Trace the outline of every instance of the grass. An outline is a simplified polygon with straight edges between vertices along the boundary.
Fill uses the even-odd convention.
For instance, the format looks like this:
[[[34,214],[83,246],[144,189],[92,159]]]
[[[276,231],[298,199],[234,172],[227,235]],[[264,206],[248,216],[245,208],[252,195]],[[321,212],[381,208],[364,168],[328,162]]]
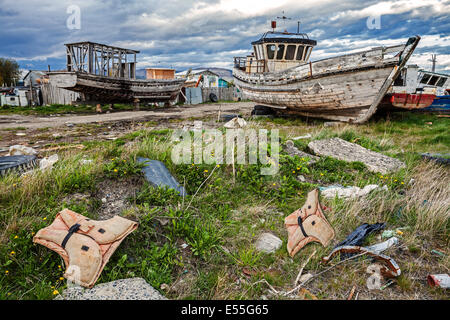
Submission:
[[[236,165],[234,178],[231,165],[201,164],[174,165],[171,160],[171,129],[154,130],[150,127],[125,135],[114,141],[86,142],[84,150],[69,149],[59,152],[60,160],[50,172],[39,172],[23,177],[12,175],[0,178],[0,299],[51,299],[65,288],[63,261],[57,254],[42,246],[33,244],[32,237],[40,229],[48,225],[59,211],[67,207],[93,219],[97,219],[100,200],[94,196],[101,181],[133,181],[142,175],[136,157],[145,157],[162,161],[190,194],[182,198],[172,190],[155,188],[144,182],[139,192],[126,199],[128,204],[121,215],[139,222],[139,227],[121,244],[104,269],[98,283],[139,276],[171,299],[259,299],[263,296],[276,299],[281,297],[269,296],[267,286],[257,281],[264,279],[279,290],[290,290],[300,267],[313,250],[318,250],[303,272],[316,274],[327,268],[320,261],[334,245],[342,240],[361,223],[386,222],[389,230],[405,226],[400,245],[385,252],[400,264],[402,274],[393,285],[382,291],[370,291],[366,288],[367,268],[372,262],[368,259],[358,259],[338,266],[308,283],[305,288],[320,299],[346,299],[352,286],[356,286],[360,299],[446,299],[446,291],[428,288],[425,277],[430,273],[446,273],[449,269],[449,217],[448,188],[450,177],[448,168],[420,160],[418,152],[450,152],[449,140],[438,138],[450,120],[426,115],[403,114],[389,120],[375,120],[362,126],[346,125],[330,128],[324,127],[320,121],[307,122],[297,119],[266,119],[249,122],[249,127],[279,128],[283,142],[292,137],[311,133],[312,139],[295,141],[296,146],[306,151],[309,140],[337,136],[376,151],[397,157],[406,163],[406,168],[388,176],[372,173],[361,163],[349,163],[325,157],[311,166],[306,159],[280,154],[280,174],[273,176],[261,176],[260,165]],[[352,200],[334,199],[321,201],[330,209],[325,212],[336,233],[336,237],[326,249],[317,243],[307,245],[293,259],[287,254],[284,218],[303,205],[307,193],[317,186],[336,184],[364,186],[370,184],[388,185],[388,191],[375,191],[365,198]],[[258,253],[253,246],[257,236],[269,231],[284,241],[282,247],[273,254]],[[432,248],[445,252],[445,257],[431,255]],[[366,242],[371,244],[381,241],[373,235]],[[81,165],[81,159],[93,159],[93,163]],[[296,178],[302,174],[309,182],[303,183]],[[76,198],[75,194],[87,194],[85,199]]]

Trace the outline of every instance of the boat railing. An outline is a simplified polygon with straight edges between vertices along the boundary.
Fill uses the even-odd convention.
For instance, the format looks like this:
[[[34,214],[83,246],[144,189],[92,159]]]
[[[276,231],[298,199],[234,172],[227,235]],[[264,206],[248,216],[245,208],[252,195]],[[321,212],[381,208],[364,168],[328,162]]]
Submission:
[[[235,57],[234,60],[234,67],[245,72],[250,73],[262,73],[266,71],[266,61],[264,60],[258,60],[254,58],[244,57]]]

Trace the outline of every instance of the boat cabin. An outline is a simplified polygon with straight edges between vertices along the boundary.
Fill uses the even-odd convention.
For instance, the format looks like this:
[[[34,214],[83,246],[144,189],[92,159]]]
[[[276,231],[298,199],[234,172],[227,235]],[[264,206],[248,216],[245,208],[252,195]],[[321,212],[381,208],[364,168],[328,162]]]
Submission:
[[[419,70],[419,75],[418,79],[420,88],[436,88],[436,95],[439,96],[448,95],[450,87],[450,75],[444,74],[428,71],[423,70]]]
[[[249,73],[254,73],[275,72],[284,70],[308,62],[313,48],[318,43],[314,40],[310,40],[306,33],[295,33],[268,31],[260,39],[252,43],[253,49],[253,53],[244,58],[240,57],[235,57],[235,67]]]

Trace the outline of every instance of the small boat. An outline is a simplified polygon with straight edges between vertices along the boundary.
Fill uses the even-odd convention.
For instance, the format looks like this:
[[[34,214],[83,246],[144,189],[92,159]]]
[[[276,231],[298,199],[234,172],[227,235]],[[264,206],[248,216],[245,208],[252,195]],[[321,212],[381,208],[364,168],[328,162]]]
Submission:
[[[423,109],[423,111],[430,112],[444,112],[446,113],[450,112],[450,75],[448,74],[439,73],[428,71],[423,70],[419,70],[419,87],[424,89],[432,89],[436,90],[436,96],[434,100],[430,106]]]
[[[420,80],[419,67],[416,65],[408,65],[402,69],[400,74],[389,89],[382,101],[379,108],[398,110],[421,110],[430,106],[436,98],[436,89],[431,87],[426,87],[420,86]]]
[[[178,96],[185,79],[150,79],[144,80],[136,79],[136,55],[139,51],[127,49],[91,42],[65,44],[67,51],[67,71],[48,72],[49,82],[61,88],[82,93],[86,101],[117,102],[171,102]]]
[[[236,85],[242,92],[245,98],[260,104],[276,109],[284,114],[296,114],[306,116],[347,122],[360,123],[366,122],[377,110],[392,84],[399,75],[402,69],[406,64],[420,40],[420,36],[410,37],[406,43],[388,47],[380,47],[365,51],[347,54],[312,62],[308,60],[317,42],[311,39],[304,33],[296,33],[268,31],[260,39],[252,43],[253,53],[246,57],[234,57],[233,75]]]

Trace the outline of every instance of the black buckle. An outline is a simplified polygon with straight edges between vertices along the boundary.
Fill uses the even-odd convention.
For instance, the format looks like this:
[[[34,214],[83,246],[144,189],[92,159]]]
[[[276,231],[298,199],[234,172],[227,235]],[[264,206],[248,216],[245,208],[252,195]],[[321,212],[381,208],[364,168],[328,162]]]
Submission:
[[[64,239],[61,246],[64,250],[68,240],[69,240],[73,233],[77,232],[80,228],[81,225],[79,224],[75,224],[69,228],[68,233]]]

